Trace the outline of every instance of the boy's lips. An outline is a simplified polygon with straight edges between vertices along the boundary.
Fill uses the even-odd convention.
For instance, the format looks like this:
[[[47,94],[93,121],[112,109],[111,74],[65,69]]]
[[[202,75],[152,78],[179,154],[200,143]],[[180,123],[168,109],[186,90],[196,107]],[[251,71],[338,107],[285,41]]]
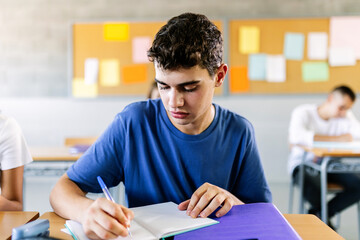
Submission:
[[[171,116],[174,118],[181,119],[186,118],[189,114],[189,113],[178,111],[170,111]]]

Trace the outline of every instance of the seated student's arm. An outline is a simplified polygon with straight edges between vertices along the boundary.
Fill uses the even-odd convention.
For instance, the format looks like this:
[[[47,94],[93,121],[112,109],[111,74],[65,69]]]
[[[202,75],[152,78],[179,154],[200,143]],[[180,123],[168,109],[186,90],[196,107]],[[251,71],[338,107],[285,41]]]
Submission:
[[[301,106],[293,110],[291,117],[289,128],[289,141],[291,146],[296,145],[300,145],[311,146],[314,141],[323,141],[346,142],[353,141],[353,136],[350,134],[344,134],[336,136],[322,135],[318,135],[308,128],[309,122],[310,121],[306,111],[303,110]]]
[[[0,200],[0,211],[21,211],[23,208],[23,177],[24,165],[32,161],[31,155],[29,151],[21,130],[16,121],[12,118],[10,118],[0,115],[0,121],[1,125],[0,132],[0,153],[1,157],[0,182],[1,191]]]
[[[0,207],[0,211],[22,211],[23,207],[23,174],[24,166],[6,170],[2,170],[0,174],[1,176],[0,182],[1,184]]]
[[[349,130],[348,128],[349,133],[343,134],[337,136],[319,135],[314,135],[314,141],[324,141],[343,142],[350,142],[354,140],[355,139],[360,139],[360,124],[351,111],[352,110],[348,110],[346,118],[349,120]]]
[[[303,106],[299,106],[292,111],[289,127],[288,133],[289,131],[289,142],[291,146],[296,145],[300,145],[311,146],[314,140],[314,135],[315,135],[314,131],[310,130],[308,126],[309,124],[309,117],[306,111],[304,111]]]
[[[65,173],[56,184],[50,195],[50,202],[55,212],[59,215],[67,219],[72,219],[82,223],[84,231],[89,238],[94,239],[107,239],[114,238],[118,236],[127,236],[128,232],[125,226],[129,226],[130,225],[129,221],[133,218],[133,212],[125,207],[121,205],[112,202],[104,198],[99,198],[94,201],[86,197],[86,193],[81,190],[74,182],[69,179],[66,173]]]

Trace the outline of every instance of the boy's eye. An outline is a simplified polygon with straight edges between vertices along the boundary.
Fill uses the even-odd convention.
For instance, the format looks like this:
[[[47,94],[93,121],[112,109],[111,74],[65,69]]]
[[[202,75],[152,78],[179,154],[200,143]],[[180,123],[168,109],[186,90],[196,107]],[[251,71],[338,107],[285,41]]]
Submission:
[[[159,89],[161,90],[165,90],[169,88],[168,86],[163,85],[159,85]]]
[[[190,92],[195,91],[197,87],[198,86],[186,86],[184,89],[185,91]]]

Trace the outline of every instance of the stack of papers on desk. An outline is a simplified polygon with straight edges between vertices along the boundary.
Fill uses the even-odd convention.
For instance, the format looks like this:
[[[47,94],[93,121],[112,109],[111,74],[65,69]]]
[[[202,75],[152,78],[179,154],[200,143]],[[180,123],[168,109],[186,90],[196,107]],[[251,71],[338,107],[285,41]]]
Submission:
[[[175,203],[167,202],[168,203],[163,203],[134,208],[131,208],[135,216],[131,224],[130,231],[134,240],[155,240],[176,235],[182,233],[219,223],[218,221],[208,218],[196,218],[194,219],[187,215],[185,211],[180,211]],[[86,240],[88,239],[84,233],[81,224],[72,220],[68,220],[65,225],[75,240]],[[125,238],[119,237],[116,239],[131,239],[129,236]]]

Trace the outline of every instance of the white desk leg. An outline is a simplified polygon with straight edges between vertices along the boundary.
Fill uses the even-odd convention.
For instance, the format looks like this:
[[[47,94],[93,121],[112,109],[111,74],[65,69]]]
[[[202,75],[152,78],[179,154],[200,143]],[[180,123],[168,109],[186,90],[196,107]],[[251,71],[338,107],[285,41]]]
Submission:
[[[323,222],[327,224],[327,216],[328,212],[327,201],[327,168],[329,160],[329,159],[324,158],[321,164],[321,205],[321,218]]]
[[[304,185],[304,173],[305,175],[304,168],[304,164],[306,159],[307,153],[305,150],[302,158],[302,162],[300,166],[299,173],[299,186],[300,190],[299,199],[299,212],[300,214],[304,214],[305,213],[304,208],[304,199],[303,195]]]

